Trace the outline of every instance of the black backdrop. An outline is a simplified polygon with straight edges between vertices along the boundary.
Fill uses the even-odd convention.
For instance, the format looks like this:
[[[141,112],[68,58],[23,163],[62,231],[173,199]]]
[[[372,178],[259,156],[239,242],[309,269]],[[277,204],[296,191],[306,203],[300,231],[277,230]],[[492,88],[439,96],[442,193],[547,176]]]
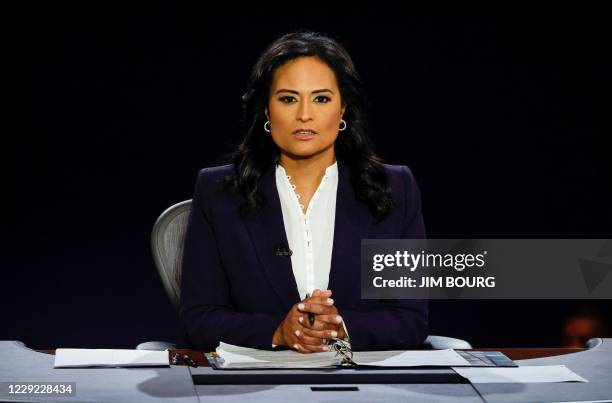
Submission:
[[[2,338],[21,340],[32,347],[131,347],[145,340],[179,340],[177,319],[154,269],[149,247],[149,234],[156,217],[171,204],[191,198],[198,169],[218,163],[218,157],[240,138],[240,97],[253,62],[267,44],[292,28],[307,28],[330,34],[346,45],[367,85],[373,141],[379,154],[389,163],[410,165],[421,187],[428,237],[555,238],[610,238],[612,221],[611,167],[607,143],[610,91],[609,23],[595,12],[589,15],[541,16],[418,16],[371,10],[300,14],[275,16],[263,11],[228,17],[210,14],[204,9],[180,9],[165,6],[77,7],[53,5],[22,10],[10,38],[16,52],[8,58],[18,74],[8,77],[18,90],[11,106],[17,106],[18,126],[5,134],[12,139],[4,149],[9,205],[3,233]],[[431,332],[465,338],[477,346],[559,346],[562,321],[580,301],[458,301],[431,301]],[[611,301],[589,301],[588,305],[610,316]]]

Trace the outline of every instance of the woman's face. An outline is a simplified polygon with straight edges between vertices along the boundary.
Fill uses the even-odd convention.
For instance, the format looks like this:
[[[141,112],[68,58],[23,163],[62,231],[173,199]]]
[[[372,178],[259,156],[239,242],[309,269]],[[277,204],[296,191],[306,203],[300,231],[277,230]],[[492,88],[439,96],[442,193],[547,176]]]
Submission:
[[[282,154],[293,159],[300,159],[326,155],[334,156],[334,144],[339,132],[340,121],[345,110],[341,99],[335,74],[331,68],[317,57],[309,56],[303,56],[289,61],[276,69],[270,91],[268,107],[266,113],[273,140],[280,149]],[[313,130],[315,134],[302,134],[295,132],[300,129]]]

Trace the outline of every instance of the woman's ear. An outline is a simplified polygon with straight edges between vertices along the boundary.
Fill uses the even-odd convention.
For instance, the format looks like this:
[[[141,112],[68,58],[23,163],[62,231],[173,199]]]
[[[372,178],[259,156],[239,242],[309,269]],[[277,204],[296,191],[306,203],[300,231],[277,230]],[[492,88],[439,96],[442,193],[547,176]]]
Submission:
[[[269,117],[267,108],[264,110],[267,120],[269,120]]]

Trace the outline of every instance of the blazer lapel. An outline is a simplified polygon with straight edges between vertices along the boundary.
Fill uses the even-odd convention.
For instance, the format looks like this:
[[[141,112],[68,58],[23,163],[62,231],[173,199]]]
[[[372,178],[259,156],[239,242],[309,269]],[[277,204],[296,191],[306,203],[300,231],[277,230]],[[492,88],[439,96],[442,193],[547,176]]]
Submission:
[[[287,311],[294,304],[300,300],[294,275],[292,270],[291,257],[282,253],[278,250],[279,245],[289,248],[284,225],[280,200],[276,186],[275,167],[273,163],[263,175],[260,181],[261,190],[267,201],[260,211],[245,218],[245,223],[266,276],[273,289],[283,302]]]
[[[333,291],[333,298],[339,301],[350,301],[355,294],[351,283],[355,282],[355,278],[360,279],[361,268],[354,265],[359,266],[361,259],[361,239],[366,238],[374,221],[367,205],[356,200],[351,178],[349,166],[338,158],[338,187],[337,191],[333,248],[328,287]]]

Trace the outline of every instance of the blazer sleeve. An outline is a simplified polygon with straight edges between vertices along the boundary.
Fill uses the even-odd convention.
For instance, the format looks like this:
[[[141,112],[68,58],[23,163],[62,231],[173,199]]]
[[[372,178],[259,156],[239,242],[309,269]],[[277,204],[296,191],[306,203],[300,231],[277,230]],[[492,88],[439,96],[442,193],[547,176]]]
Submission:
[[[183,254],[179,318],[188,340],[195,348],[203,350],[214,350],[220,341],[242,346],[264,349],[270,349],[274,332],[285,316],[262,313],[245,313],[237,312],[232,302],[230,288],[220,255],[213,226],[210,219],[210,198],[213,194],[213,178],[207,174],[207,168],[199,172],[193,197],[192,206],[186,229]]]
[[[411,349],[422,345],[428,334],[428,300],[405,300],[381,299],[370,303],[363,309],[342,309],[340,313],[346,325],[350,338],[352,349],[356,351],[371,350]],[[426,236],[424,223],[421,208],[421,197],[419,188],[408,166],[402,166],[402,172],[405,202],[403,214],[404,219],[400,238],[413,239],[424,239]]]

